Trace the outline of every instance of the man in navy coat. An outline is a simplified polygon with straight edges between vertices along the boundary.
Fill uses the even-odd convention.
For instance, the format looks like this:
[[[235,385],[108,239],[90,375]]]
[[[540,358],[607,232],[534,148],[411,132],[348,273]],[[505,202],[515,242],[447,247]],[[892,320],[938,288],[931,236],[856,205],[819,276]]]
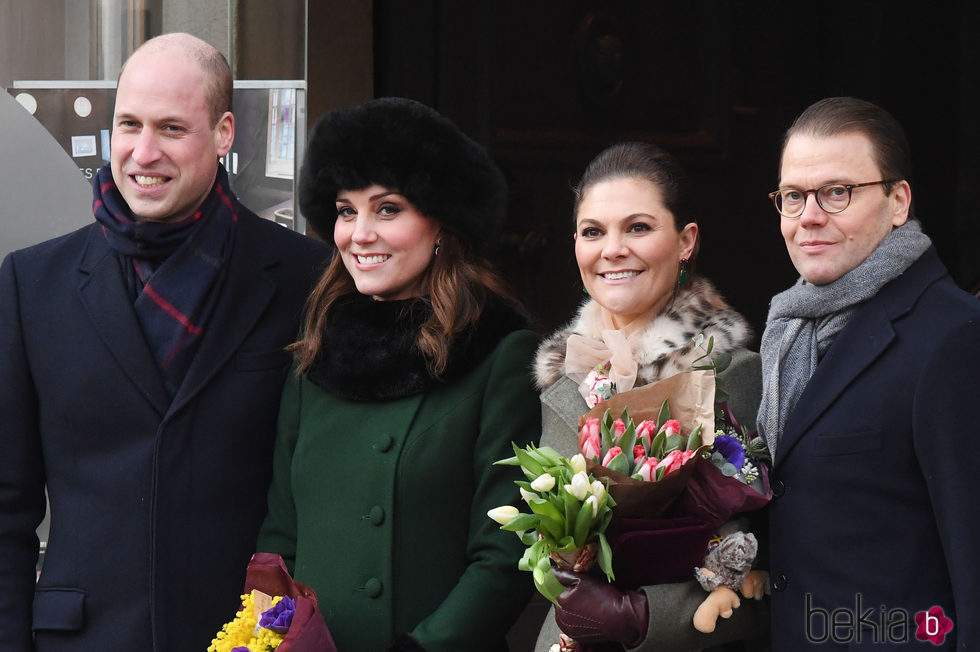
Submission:
[[[290,358],[283,347],[296,338],[304,298],[326,254],[323,245],[253,215],[232,196],[219,158],[229,152],[234,136],[230,71],[224,57],[210,45],[183,33],[148,40],[126,63],[119,80],[112,133],[110,165],[100,171],[94,185],[94,223],[71,234],[9,255],[0,268],[0,648],[3,652],[125,650],[170,652],[206,649],[213,635],[237,610],[245,572],[264,513],[278,405]],[[38,544],[35,530],[45,513],[45,488],[50,498],[50,532],[43,570],[36,579]]]
[[[789,254],[801,277],[793,287],[773,298],[761,347],[765,387],[758,423],[774,455],[770,514],[773,648],[792,651],[815,646],[836,649],[882,649],[913,644],[970,650],[980,648],[980,554],[976,553],[980,519],[975,449],[977,376],[980,371],[980,302],[955,286],[913,213],[909,148],[900,125],[879,106],[853,98],[829,98],[811,105],[791,126],[784,141],[778,190],[772,194]]]

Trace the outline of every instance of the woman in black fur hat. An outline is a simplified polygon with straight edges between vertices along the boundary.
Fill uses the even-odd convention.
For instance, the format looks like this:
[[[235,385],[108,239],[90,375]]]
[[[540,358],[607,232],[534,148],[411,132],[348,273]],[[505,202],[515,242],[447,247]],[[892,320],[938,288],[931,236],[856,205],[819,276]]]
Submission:
[[[440,114],[415,101],[388,97],[326,114],[312,131],[300,179],[299,204],[316,233],[335,242],[338,251],[309,298],[302,339],[294,345],[295,371],[284,389],[267,518],[260,535],[258,550],[281,553],[298,581],[313,587],[339,650],[506,650],[504,636],[528,600],[532,582],[516,568],[524,548],[516,536],[499,530],[486,511],[514,500],[516,469],[491,464],[512,454],[511,441],[522,447],[540,437],[540,410],[528,367],[539,340],[485,258],[501,225],[507,196],[503,177],[485,151]]]

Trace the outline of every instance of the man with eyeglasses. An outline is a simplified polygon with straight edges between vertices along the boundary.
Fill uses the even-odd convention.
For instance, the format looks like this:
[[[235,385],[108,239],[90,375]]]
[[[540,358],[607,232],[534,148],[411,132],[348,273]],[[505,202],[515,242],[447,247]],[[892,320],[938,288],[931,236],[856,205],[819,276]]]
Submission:
[[[788,253],[801,278],[793,287],[773,297],[761,346],[765,387],[757,423],[774,456],[770,513],[773,649],[796,650],[815,644],[844,647],[885,646],[928,640],[953,649],[980,649],[980,558],[975,549],[980,526],[973,438],[980,363],[980,302],[956,286],[913,214],[909,148],[901,126],[881,107],[855,98],[828,98],[807,107],[788,130],[783,144],[779,189],[771,193]]]

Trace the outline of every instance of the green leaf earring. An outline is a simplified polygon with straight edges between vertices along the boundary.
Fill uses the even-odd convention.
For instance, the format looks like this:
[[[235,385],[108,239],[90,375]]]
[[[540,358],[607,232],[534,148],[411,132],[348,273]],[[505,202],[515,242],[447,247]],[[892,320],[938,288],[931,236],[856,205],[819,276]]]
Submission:
[[[677,284],[678,282],[678,286],[682,286],[686,284],[688,276],[687,267],[689,259],[685,258],[680,261],[680,269]]]

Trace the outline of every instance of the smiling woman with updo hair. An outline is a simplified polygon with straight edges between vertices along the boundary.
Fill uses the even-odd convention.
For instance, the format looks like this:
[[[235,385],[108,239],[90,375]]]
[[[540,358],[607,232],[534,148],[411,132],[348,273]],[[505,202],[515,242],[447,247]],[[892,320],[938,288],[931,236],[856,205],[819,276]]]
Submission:
[[[625,142],[606,148],[589,164],[575,191],[574,251],[586,296],[573,320],[543,341],[535,357],[535,377],[541,393],[543,424],[542,443],[569,457],[577,453],[578,419],[600,398],[594,394],[595,369],[606,366],[602,385],[621,393],[694,369],[694,361],[705,353],[694,341],[699,334],[713,339],[712,355],[731,353],[733,362],[722,374],[729,404],[740,423],[753,430],[761,393],[761,368],[758,354],[745,349],[753,334],[746,320],[728,305],[711,283],[693,271],[701,235],[695,214],[693,194],[686,173],[669,153],[649,143]],[[555,625],[583,644],[652,651],[700,649],[750,638],[768,631],[768,609],[755,600],[745,600],[729,620],[721,619],[712,634],[699,633],[692,625],[692,616],[706,594],[696,581],[645,587],[637,591],[622,591],[590,574],[555,571],[567,589],[558,598],[559,608],[546,620],[535,651],[546,651],[559,638]]]

